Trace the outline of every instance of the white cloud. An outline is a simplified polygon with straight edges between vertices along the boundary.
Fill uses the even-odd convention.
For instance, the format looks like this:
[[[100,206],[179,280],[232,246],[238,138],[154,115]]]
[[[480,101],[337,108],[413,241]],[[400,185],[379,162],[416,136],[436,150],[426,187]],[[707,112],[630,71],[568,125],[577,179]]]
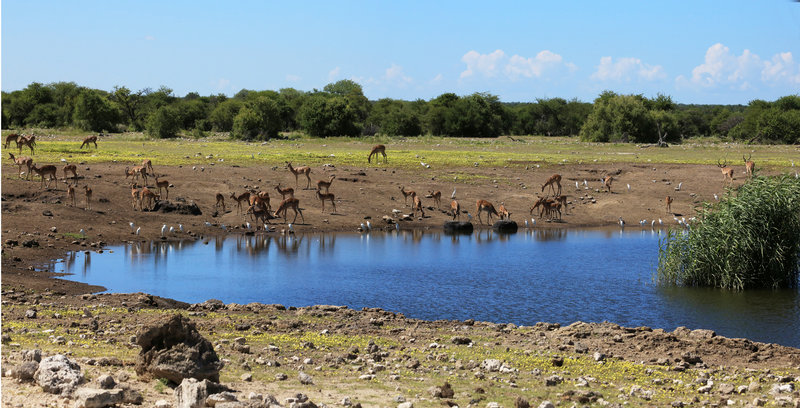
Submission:
[[[577,66],[573,63],[564,61],[562,56],[548,50],[541,51],[533,57],[526,57],[518,55],[507,57],[503,50],[499,49],[489,54],[481,54],[476,51],[471,50],[462,57],[462,61],[468,66],[461,74],[461,78],[466,78],[478,74],[488,77],[495,77],[500,71],[508,79],[515,80],[521,77],[532,78],[539,78],[550,72],[566,71],[573,72],[577,70]]]
[[[775,85],[787,84],[792,85],[800,84],[800,65],[794,61],[791,51],[776,54],[769,60],[763,60],[757,55],[746,49],[738,56],[731,52],[729,48],[721,43],[717,43],[708,48],[704,58],[704,62],[693,69],[690,79],[680,75],[676,80],[679,84],[688,84],[707,88],[724,86],[734,89],[753,89],[755,84],[759,82]]]
[[[329,81],[333,81],[339,77],[341,71],[340,67],[337,66],[328,73],[328,79]]]
[[[147,41],[154,41],[155,39],[155,37],[151,35],[147,35],[143,38]]]
[[[661,79],[666,76],[662,66],[658,65],[653,66],[642,62],[640,59],[630,57],[620,58],[615,62],[611,56],[601,57],[597,70],[591,75],[591,79],[596,79],[602,81],[623,81],[628,82],[633,80],[650,81]]]
[[[291,74],[287,74],[285,78],[286,78],[287,81],[293,82],[297,82],[301,80],[301,77],[296,75]]]
[[[393,63],[390,67],[386,69],[384,77],[387,82],[394,83],[401,86],[412,83],[413,79],[405,74],[402,66],[397,65]]]
[[[477,73],[490,77],[496,76],[497,70],[497,65],[500,60],[504,59],[505,53],[499,49],[489,54],[483,55],[473,50],[466,53],[461,60],[467,64],[467,69],[461,73],[460,77],[463,78],[469,77]]]

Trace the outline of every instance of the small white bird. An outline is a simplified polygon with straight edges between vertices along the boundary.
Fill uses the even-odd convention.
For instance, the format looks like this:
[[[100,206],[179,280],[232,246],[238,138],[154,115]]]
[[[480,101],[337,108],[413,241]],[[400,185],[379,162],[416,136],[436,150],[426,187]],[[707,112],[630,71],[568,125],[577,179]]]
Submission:
[[[579,184],[579,182],[577,181],[575,181],[576,189],[580,189]]]
[[[451,199],[455,199],[456,195],[456,189],[455,187],[451,195]]]
[[[65,160],[67,159],[62,158],[59,160],[64,163],[68,162]]]
[[[675,189],[675,191],[680,191],[682,186],[682,182],[681,181]]]
[[[585,187],[588,187],[588,183],[586,179],[584,179],[583,183]]]
[[[713,194],[714,199],[717,201],[719,201],[719,198],[717,194]]]
[[[162,224],[161,233],[161,237],[165,237],[165,234],[167,230],[167,226],[164,224],[163,226]]]
[[[536,220],[533,218],[531,218],[531,225],[535,225],[536,224]]]
[[[209,227],[213,225],[211,223],[206,221],[205,224],[206,227]]]
[[[527,220],[526,221],[525,219],[524,224],[527,229],[529,226],[529,224]]]
[[[135,230],[135,224],[133,222],[129,222],[129,226],[130,226],[132,232],[136,231]]]
[[[641,227],[644,227],[646,223],[646,220],[642,219],[639,223]]]
[[[631,188],[630,184],[627,184],[627,190],[630,191],[631,189]]]
[[[170,226],[169,228],[169,232],[172,236],[173,234],[174,236],[175,230],[173,226]]]
[[[657,221],[653,220],[651,222],[651,228],[654,228],[655,222]]]
[[[138,236],[139,234],[140,236],[141,227],[138,227],[136,230],[135,234]]]
[[[293,226],[293,224],[291,223],[289,223],[288,226],[289,231],[292,233],[294,233],[295,232]]]
[[[179,224],[179,229],[182,233],[184,232],[184,228],[182,224]]]
[[[367,221],[366,225],[368,230],[371,230],[372,226],[371,228],[371,222],[369,221]]]
[[[360,223],[360,230],[362,231],[366,231],[366,227],[364,223]]]
[[[396,231],[400,231],[400,227],[398,223],[396,223],[395,226]]]
[[[251,229],[251,225],[248,221],[246,224],[246,228],[249,230]]]
[[[623,221],[622,217],[619,217],[619,223],[620,227],[624,228],[625,224],[624,219]]]
[[[80,229],[79,233],[80,233],[81,236],[85,238],[86,236],[85,230],[84,229]]]
[[[663,225],[663,223],[662,219],[659,218],[658,221],[659,225]]]

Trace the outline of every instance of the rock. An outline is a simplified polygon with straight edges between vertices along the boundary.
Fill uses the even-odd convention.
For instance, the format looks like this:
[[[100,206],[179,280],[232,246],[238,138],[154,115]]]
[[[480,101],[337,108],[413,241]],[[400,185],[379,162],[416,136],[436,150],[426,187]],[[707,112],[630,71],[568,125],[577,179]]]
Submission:
[[[718,388],[719,392],[723,394],[724,395],[728,395],[733,393],[735,389],[733,385],[725,383],[721,383]]]
[[[58,354],[53,356],[42,359],[36,372],[35,377],[38,385],[42,387],[44,391],[50,393],[67,395],[72,393],[83,380],[83,376],[81,372],[80,366],[63,355]]]
[[[689,333],[689,337],[699,339],[708,339],[712,338],[716,336],[716,334],[713,330],[701,329],[695,329],[697,330],[693,330]]]
[[[500,360],[494,359],[485,359],[481,364],[481,368],[487,371],[491,372],[495,372],[499,371],[502,366],[502,362]]]
[[[530,408],[530,405],[528,401],[524,398],[518,395],[515,401],[515,408]]]
[[[605,354],[599,352],[595,352],[593,355],[593,359],[596,361],[603,361],[605,358]]]
[[[545,385],[548,386],[554,386],[559,384],[563,382],[563,377],[557,375],[553,375],[551,376],[546,378],[545,381]]]
[[[175,213],[187,215],[202,215],[202,212],[199,208],[195,203],[188,204],[180,203],[172,203],[168,201],[158,201],[156,203],[151,211],[155,211],[165,213]]]
[[[359,376],[359,380],[369,381],[374,379],[375,377],[375,375],[369,374],[366,374]]]
[[[35,319],[37,316],[37,311],[34,309],[27,309],[25,313],[25,318],[31,319]]]
[[[488,404],[487,402],[486,408],[500,408],[500,407],[499,403],[495,402],[489,402]]]
[[[711,391],[712,387],[712,385],[706,385],[699,387],[697,390],[698,393],[707,393]]]
[[[245,382],[252,382],[252,374],[250,373],[245,373],[240,376],[240,379]]]
[[[547,401],[543,401],[538,407],[539,408],[555,408],[554,404],[550,401],[546,400]]]
[[[136,360],[135,370],[138,376],[157,378],[165,378],[174,383],[179,383],[185,378],[206,379],[215,382],[219,380],[219,372],[223,365],[213,348],[212,344],[200,335],[195,325],[182,315],[177,314],[163,320],[157,324],[141,329],[137,334],[137,344],[142,348]]]
[[[97,378],[97,382],[100,386],[101,389],[113,389],[116,385],[116,381],[109,375],[102,375]]]
[[[301,384],[308,385],[313,384],[313,378],[309,375],[303,372],[299,372],[298,377],[299,380]]]
[[[205,401],[206,406],[210,406],[213,407],[221,403],[228,402],[237,401],[236,397],[233,393],[229,392],[223,392],[221,393],[213,394],[208,396]]]
[[[502,233],[516,233],[518,230],[518,226],[515,221],[507,220],[499,220],[494,223],[492,227],[495,231]]]
[[[413,408],[414,406],[412,402],[408,401],[406,402],[401,403],[396,407],[399,408]]]
[[[10,372],[10,377],[26,382],[34,380],[36,372],[39,366],[39,363],[35,361],[25,361],[20,365],[11,369]]]
[[[561,367],[562,366],[564,361],[562,357],[558,356],[553,356],[551,360],[552,364],[557,367]]]
[[[458,345],[467,345],[473,342],[472,341],[472,340],[466,337],[456,336],[451,339],[451,343]]]
[[[761,387],[759,383],[756,381],[751,381],[748,386],[747,388],[748,392],[754,393],[760,391]]]
[[[283,373],[277,373],[275,376],[276,380],[281,381],[287,380],[288,378],[287,374]]]
[[[788,383],[784,384],[773,384],[769,392],[770,394],[775,395],[785,393],[792,393],[794,390],[794,385],[791,383]]]
[[[23,241],[22,244],[23,247],[31,248],[40,246],[37,240],[31,239],[32,240]]]
[[[172,408],[172,404],[171,403],[167,401],[162,399],[155,402],[154,407],[157,408]]]
[[[185,378],[175,390],[174,393],[176,399],[177,407],[175,408],[201,408],[205,406],[205,401],[208,396],[208,380],[199,381],[193,378]]]
[[[448,221],[443,224],[443,230],[445,234],[470,234],[473,232],[474,228],[473,224],[469,222],[453,221]]]
[[[111,390],[87,388],[81,388],[76,391],[74,396],[77,400],[75,407],[78,408],[100,408],[112,406],[122,402],[123,398],[123,394],[122,390]]]

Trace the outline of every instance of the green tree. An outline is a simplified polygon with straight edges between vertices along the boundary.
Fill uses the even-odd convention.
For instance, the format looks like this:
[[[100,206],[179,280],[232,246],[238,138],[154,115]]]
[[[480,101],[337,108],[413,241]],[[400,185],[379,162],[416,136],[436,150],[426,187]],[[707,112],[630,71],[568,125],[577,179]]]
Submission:
[[[84,89],[77,98],[73,118],[75,125],[84,130],[90,130],[95,132],[106,131],[112,132],[116,130],[117,125],[120,120],[120,113],[105,96],[101,91],[89,89]]]
[[[115,86],[113,91],[110,96],[110,99],[115,102],[125,117],[129,126],[135,131],[140,131],[144,129],[145,106],[145,101],[146,88],[137,92],[132,92],[126,87]]]
[[[623,142],[652,143],[658,141],[657,127],[652,116],[645,103],[645,99],[640,95],[618,95],[610,91],[605,91],[595,100],[593,108],[580,132],[580,137],[582,141],[603,142]]]
[[[239,110],[245,105],[242,101],[235,99],[228,99],[218,104],[214,110],[210,113],[209,118],[213,130],[222,132],[231,131],[233,127],[234,118],[238,114]]]
[[[357,115],[355,111],[344,97],[340,96],[327,97],[323,94],[318,93],[308,97],[298,113],[300,125],[309,135],[318,137],[337,136],[355,136],[359,134],[360,130],[356,123]]]
[[[266,139],[279,136],[278,134],[282,127],[281,112],[279,104],[269,97],[262,96],[247,104],[247,106],[241,109],[234,120],[231,136],[235,138],[247,140],[258,139]]]
[[[162,106],[152,113],[150,115],[147,120],[146,129],[147,133],[152,137],[157,138],[171,138],[176,137],[180,129],[179,112],[174,107],[168,106]]]

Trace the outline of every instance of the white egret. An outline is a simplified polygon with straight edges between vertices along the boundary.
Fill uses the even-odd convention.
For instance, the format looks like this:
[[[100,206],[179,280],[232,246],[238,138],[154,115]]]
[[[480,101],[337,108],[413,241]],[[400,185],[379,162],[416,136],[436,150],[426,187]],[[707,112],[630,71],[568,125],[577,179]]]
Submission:
[[[161,233],[161,237],[165,237],[165,234],[167,230],[167,226],[164,224],[163,226],[162,224]]]
[[[680,191],[682,187],[682,183],[681,181],[675,189],[675,191]]]
[[[576,189],[578,190],[580,189],[579,184],[579,182],[577,181],[575,181]]]
[[[631,189],[631,188],[630,184],[626,184],[627,186],[627,190],[630,191]]]
[[[130,226],[132,232],[136,231],[135,230],[135,224],[133,222],[129,222],[129,226]]]
[[[184,232],[184,228],[182,224],[179,224],[179,229],[182,233]]]
[[[624,228],[625,224],[624,219],[623,221],[622,217],[619,217],[619,223],[620,227]]]
[[[294,233],[295,232],[293,226],[293,224],[291,223],[289,223],[288,226],[289,231],[292,233]]]
[[[529,226],[529,224],[527,220],[524,221],[525,228],[528,228]]]
[[[533,218],[531,218],[531,224],[532,226],[536,224],[536,220]]]
[[[451,199],[455,199],[456,195],[456,189],[455,187],[451,195]]]
[[[170,226],[169,228],[169,232],[172,236],[173,234],[174,236],[175,230],[173,226]]]
[[[653,220],[651,222],[651,228],[654,228],[655,222],[657,221]]]
[[[135,234],[138,236],[139,234],[140,236],[141,227],[138,227],[136,230]]]
[[[659,225],[663,225],[663,223],[662,219],[659,218],[658,221]]]
[[[80,235],[84,238],[86,237],[86,234],[84,229],[80,229],[80,232],[79,230]]]
[[[366,231],[366,225],[365,227],[364,223],[360,223],[360,230],[362,231]]]
[[[583,183],[585,187],[588,187],[588,184],[586,179],[584,179]]]
[[[713,194],[714,199],[717,201],[719,201],[719,198],[717,194]]]
[[[367,221],[366,225],[368,230],[371,230],[372,226],[371,228],[371,222],[369,221]]]
[[[246,228],[249,230],[251,229],[251,225],[248,221],[246,224]]]

